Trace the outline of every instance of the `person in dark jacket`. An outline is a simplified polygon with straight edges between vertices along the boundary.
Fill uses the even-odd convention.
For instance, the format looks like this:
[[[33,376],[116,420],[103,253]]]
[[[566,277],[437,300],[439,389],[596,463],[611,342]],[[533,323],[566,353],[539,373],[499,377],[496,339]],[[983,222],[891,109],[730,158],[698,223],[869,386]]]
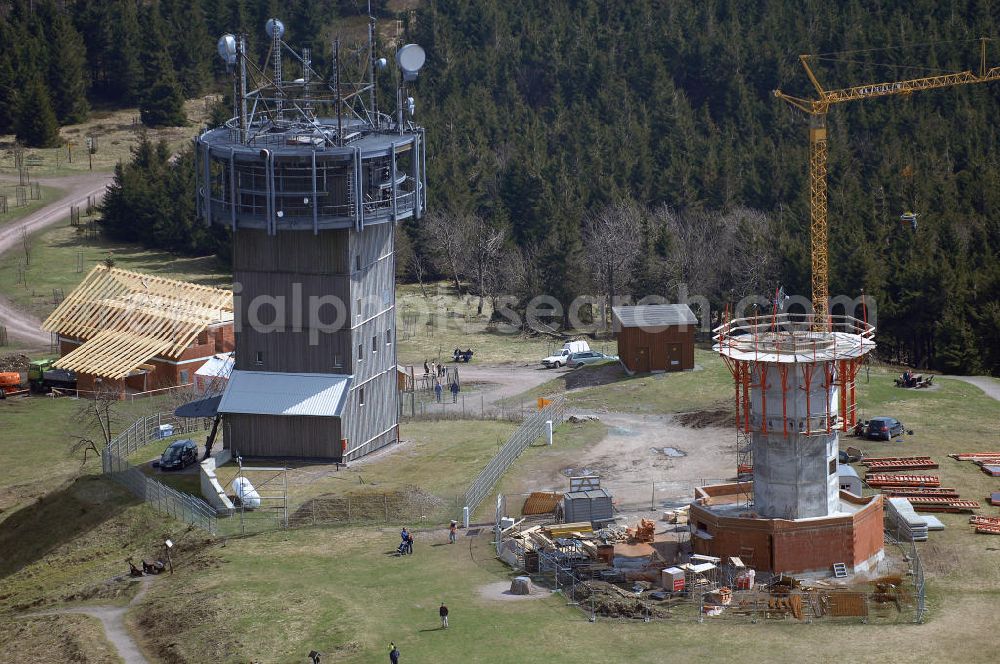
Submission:
[[[448,619],[449,611],[447,606],[442,602],[439,609],[439,615],[441,620],[441,624],[443,629],[447,629],[449,625],[448,624]]]
[[[453,381],[450,387],[451,392],[453,397],[453,403],[457,403],[457,398],[460,388],[457,381]]]
[[[400,652],[393,642],[390,642],[389,647],[389,655],[391,664],[398,664],[400,660]]]

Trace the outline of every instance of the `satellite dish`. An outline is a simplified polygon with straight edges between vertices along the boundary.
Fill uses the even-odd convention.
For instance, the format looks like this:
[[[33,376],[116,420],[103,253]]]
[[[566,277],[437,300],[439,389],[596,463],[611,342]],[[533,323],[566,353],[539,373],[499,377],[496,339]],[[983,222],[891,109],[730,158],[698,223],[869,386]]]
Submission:
[[[415,80],[419,71],[425,63],[426,57],[424,49],[416,44],[407,44],[400,48],[396,54],[396,62],[403,74],[404,80],[409,81]]]
[[[227,65],[231,65],[235,64],[236,58],[236,40],[234,35],[228,33],[219,38],[217,46],[219,55]]]
[[[268,36],[272,38],[277,37],[279,40],[284,34],[285,29],[283,23],[279,20],[275,18],[269,18],[265,25],[265,29]]]

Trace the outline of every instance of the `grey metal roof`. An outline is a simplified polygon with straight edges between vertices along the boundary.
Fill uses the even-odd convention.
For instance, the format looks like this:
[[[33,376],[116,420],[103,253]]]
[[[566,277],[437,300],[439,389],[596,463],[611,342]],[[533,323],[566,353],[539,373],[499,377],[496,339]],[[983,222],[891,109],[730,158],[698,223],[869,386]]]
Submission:
[[[291,373],[233,370],[218,409],[220,413],[230,413],[295,416],[340,417],[353,376],[340,374]]]
[[[658,327],[680,325],[692,325],[697,324],[697,319],[687,304],[669,304],[665,305],[620,306],[612,308],[616,325],[629,328],[638,327]]]
[[[174,414],[179,417],[191,418],[206,417],[213,417],[217,416],[219,403],[222,397],[221,395],[217,395],[185,403],[174,410]]]
[[[843,477],[855,477],[860,479],[859,475],[857,471],[854,467],[847,465],[838,465],[838,476]]]

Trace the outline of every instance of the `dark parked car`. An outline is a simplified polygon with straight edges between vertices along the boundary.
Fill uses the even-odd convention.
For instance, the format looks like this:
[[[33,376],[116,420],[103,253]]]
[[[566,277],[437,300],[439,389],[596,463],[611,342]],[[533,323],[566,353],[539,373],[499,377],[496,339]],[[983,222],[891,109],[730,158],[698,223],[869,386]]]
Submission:
[[[877,417],[869,420],[866,432],[866,437],[870,439],[882,439],[887,441],[904,433],[904,428],[903,424],[894,418],[886,417]]]
[[[197,445],[192,439],[184,439],[173,442],[169,447],[165,449],[161,456],[159,467],[164,470],[181,469],[197,461]]]

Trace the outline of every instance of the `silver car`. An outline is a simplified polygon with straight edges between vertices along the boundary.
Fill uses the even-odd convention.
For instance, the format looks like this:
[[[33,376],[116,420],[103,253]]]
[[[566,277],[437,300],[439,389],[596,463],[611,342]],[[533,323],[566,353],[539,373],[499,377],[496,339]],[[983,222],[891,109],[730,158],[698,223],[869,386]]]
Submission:
[[[587,364],[591,364],[609,359],[605,354],[595,351],[583,351],[570,354],[566,364],[567,367],[575,367]]]

